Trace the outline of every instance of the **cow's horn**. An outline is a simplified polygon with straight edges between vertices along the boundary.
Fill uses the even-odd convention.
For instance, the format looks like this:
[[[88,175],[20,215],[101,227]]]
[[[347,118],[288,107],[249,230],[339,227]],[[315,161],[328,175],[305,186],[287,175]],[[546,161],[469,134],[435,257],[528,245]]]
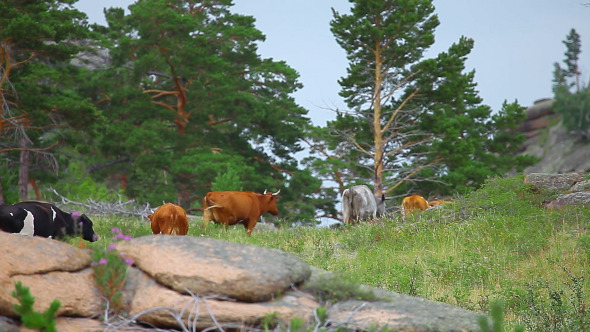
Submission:
[[[277,192],[272,194],[274,196],[278,195],[280,192],[280,188]]]
[[[266,188],[263,194],[266,195],[267,194],[267,190]]]

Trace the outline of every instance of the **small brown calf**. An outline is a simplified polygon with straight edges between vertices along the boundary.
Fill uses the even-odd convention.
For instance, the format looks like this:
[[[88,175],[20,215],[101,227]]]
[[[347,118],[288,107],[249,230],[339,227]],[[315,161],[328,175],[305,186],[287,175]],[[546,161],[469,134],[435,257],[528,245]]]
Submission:
[[[402,201],[401,208],[403,216],[405,216],[412,212],[412,211],[417,209],[424,210],[428,208],[429,207],[428,203],[425,198],[419,195],[413,195],[405,197]]]
[[[157,210],[152,215],[148,215],[148,217],[151,221],[151,227],[154,234],[179,235],[186,235],[188,231],[188,221],[185,210],[179,206],[171,203],[167,203],[155,209]]]

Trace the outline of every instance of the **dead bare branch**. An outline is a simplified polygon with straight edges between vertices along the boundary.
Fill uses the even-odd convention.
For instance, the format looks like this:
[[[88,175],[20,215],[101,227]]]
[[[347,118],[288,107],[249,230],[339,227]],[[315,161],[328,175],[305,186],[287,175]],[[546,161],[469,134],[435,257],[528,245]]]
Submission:
[[[147,216],[152,213],[154,209],[147,203],[144,205],[139,205],[133,200],[123,201],[120,196],[118,202],[100,202],[93,199],[89,198],[84,202],[72,200],[60,194],[53,188],[49,188],[50,191],[56,195],[61,201],[59,202],[54,202],[59,206],[74,206],[82,208],[83,212],[90,215],[101,216],[115,215],[128,217],[133,216],[139,217],[147,220]]]

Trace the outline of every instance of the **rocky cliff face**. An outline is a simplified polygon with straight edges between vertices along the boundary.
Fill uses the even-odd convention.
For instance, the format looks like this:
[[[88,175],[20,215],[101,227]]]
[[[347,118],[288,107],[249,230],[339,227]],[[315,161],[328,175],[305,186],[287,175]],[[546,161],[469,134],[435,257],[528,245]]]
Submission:
[[[553,99],[541,99],[532,106],[525,110],[527,117],[524,123],[520,126],[519,131],[526,134],[527,140],[522,147],[521,152],[539,157],[542,159],[535,165],[529,167],[523,171],[527,174],[534,173],[551,173],[586,172],[590,171],[590,142],[583,140],[576,136],[570,135],[562,125],[561,116],[555,113],[552,108]]]

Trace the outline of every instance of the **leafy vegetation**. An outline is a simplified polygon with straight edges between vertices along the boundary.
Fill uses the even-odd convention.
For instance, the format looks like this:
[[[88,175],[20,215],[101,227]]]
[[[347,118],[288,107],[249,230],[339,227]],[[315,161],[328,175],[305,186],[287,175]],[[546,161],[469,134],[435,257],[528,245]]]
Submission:
[[[354,285],[361,284],[443,302],[470,310],[486,312],[497,299],[505,302],[505,325],[511,328],[521,325],[531,331],[556,331],[587,330],[590,314],[587,309],[590,286],[584,277],[590,266],[590,230],[587,222],[590,218],[590,209],[573,207],[553,211],[542,208],[542,203],[553,197],[554,193],[537,191],[523,183],[523,176],[488,179],[481,189],[455,199],[453,204],[449,204],[411,216],[405,220],[397,216],[370,223],[333,228],[285,227],[271,231],[256,231],[248,238],[241,224],[226,231],[218,225],[211,224],[203,230],[198,220],[190,224],[188,236],[202,236],[231,242],[252,244],[279,249],[294,254],[313,266],[333,272],[340,277],[327,282],[318,289],[318,295],[326,300],[346,298],[364,296]],[[133,219],[97,217],[94,224],[97,232],[102,238],[109,238],[112,227],[119,227],[124,233],[135,237],[151,234],[148,222]]]
[[[16,304],[12,307],[16,313],[20,315],[20,318],[24,327],[31,329],[38,329],[42,332],[57,332],[56,325],[56,315],[61,305],[60,301],[56,300],[52,301],[46,311],[41,314],[33,309],[33,306],[35,299],[30,292],[29,288],[25,286],[19,281],[15,283],[15,291],[12,292],[12,296],[18,300],[20,304]]]
[[[377,300],[377,297],[371,289],[363,289],[359,284],[346,279],[338,275],[331,275],[323,274],[311,280],[304,285],[304,290],[314,295],[319,302],[326,303],[332,303],[351,299],[358,300],[372,301]]]
[[[92,246],[92,261],[91,266],[93,270],[96,283],[99,291],[105,299],[106,313],[119,313],[123,305],[123,295],[121,291],[126,279],[127,271],[127,267],[133,263],[133,260],[125,257],[123,253],[119,253],[116,249],[116,243],[122,240],[130,241],[131,237],[122,233],[119,228],[114,227],[111,230],[113,236],[105,249],[104,242]]]
[[[584,85],[580,79],[581,74],[579,66],[579,56],[581,52],[581,43],[579,34],[573,28],[563,42],[566,47],[565,58],[563,62],[563,67],[558,63],[554,63],[554,70],[553,89],[555,96],[555,100],[553,106],[556,112],[562,114],[563,125],[574,134],[587,140],[590,140],[590,84]]]

